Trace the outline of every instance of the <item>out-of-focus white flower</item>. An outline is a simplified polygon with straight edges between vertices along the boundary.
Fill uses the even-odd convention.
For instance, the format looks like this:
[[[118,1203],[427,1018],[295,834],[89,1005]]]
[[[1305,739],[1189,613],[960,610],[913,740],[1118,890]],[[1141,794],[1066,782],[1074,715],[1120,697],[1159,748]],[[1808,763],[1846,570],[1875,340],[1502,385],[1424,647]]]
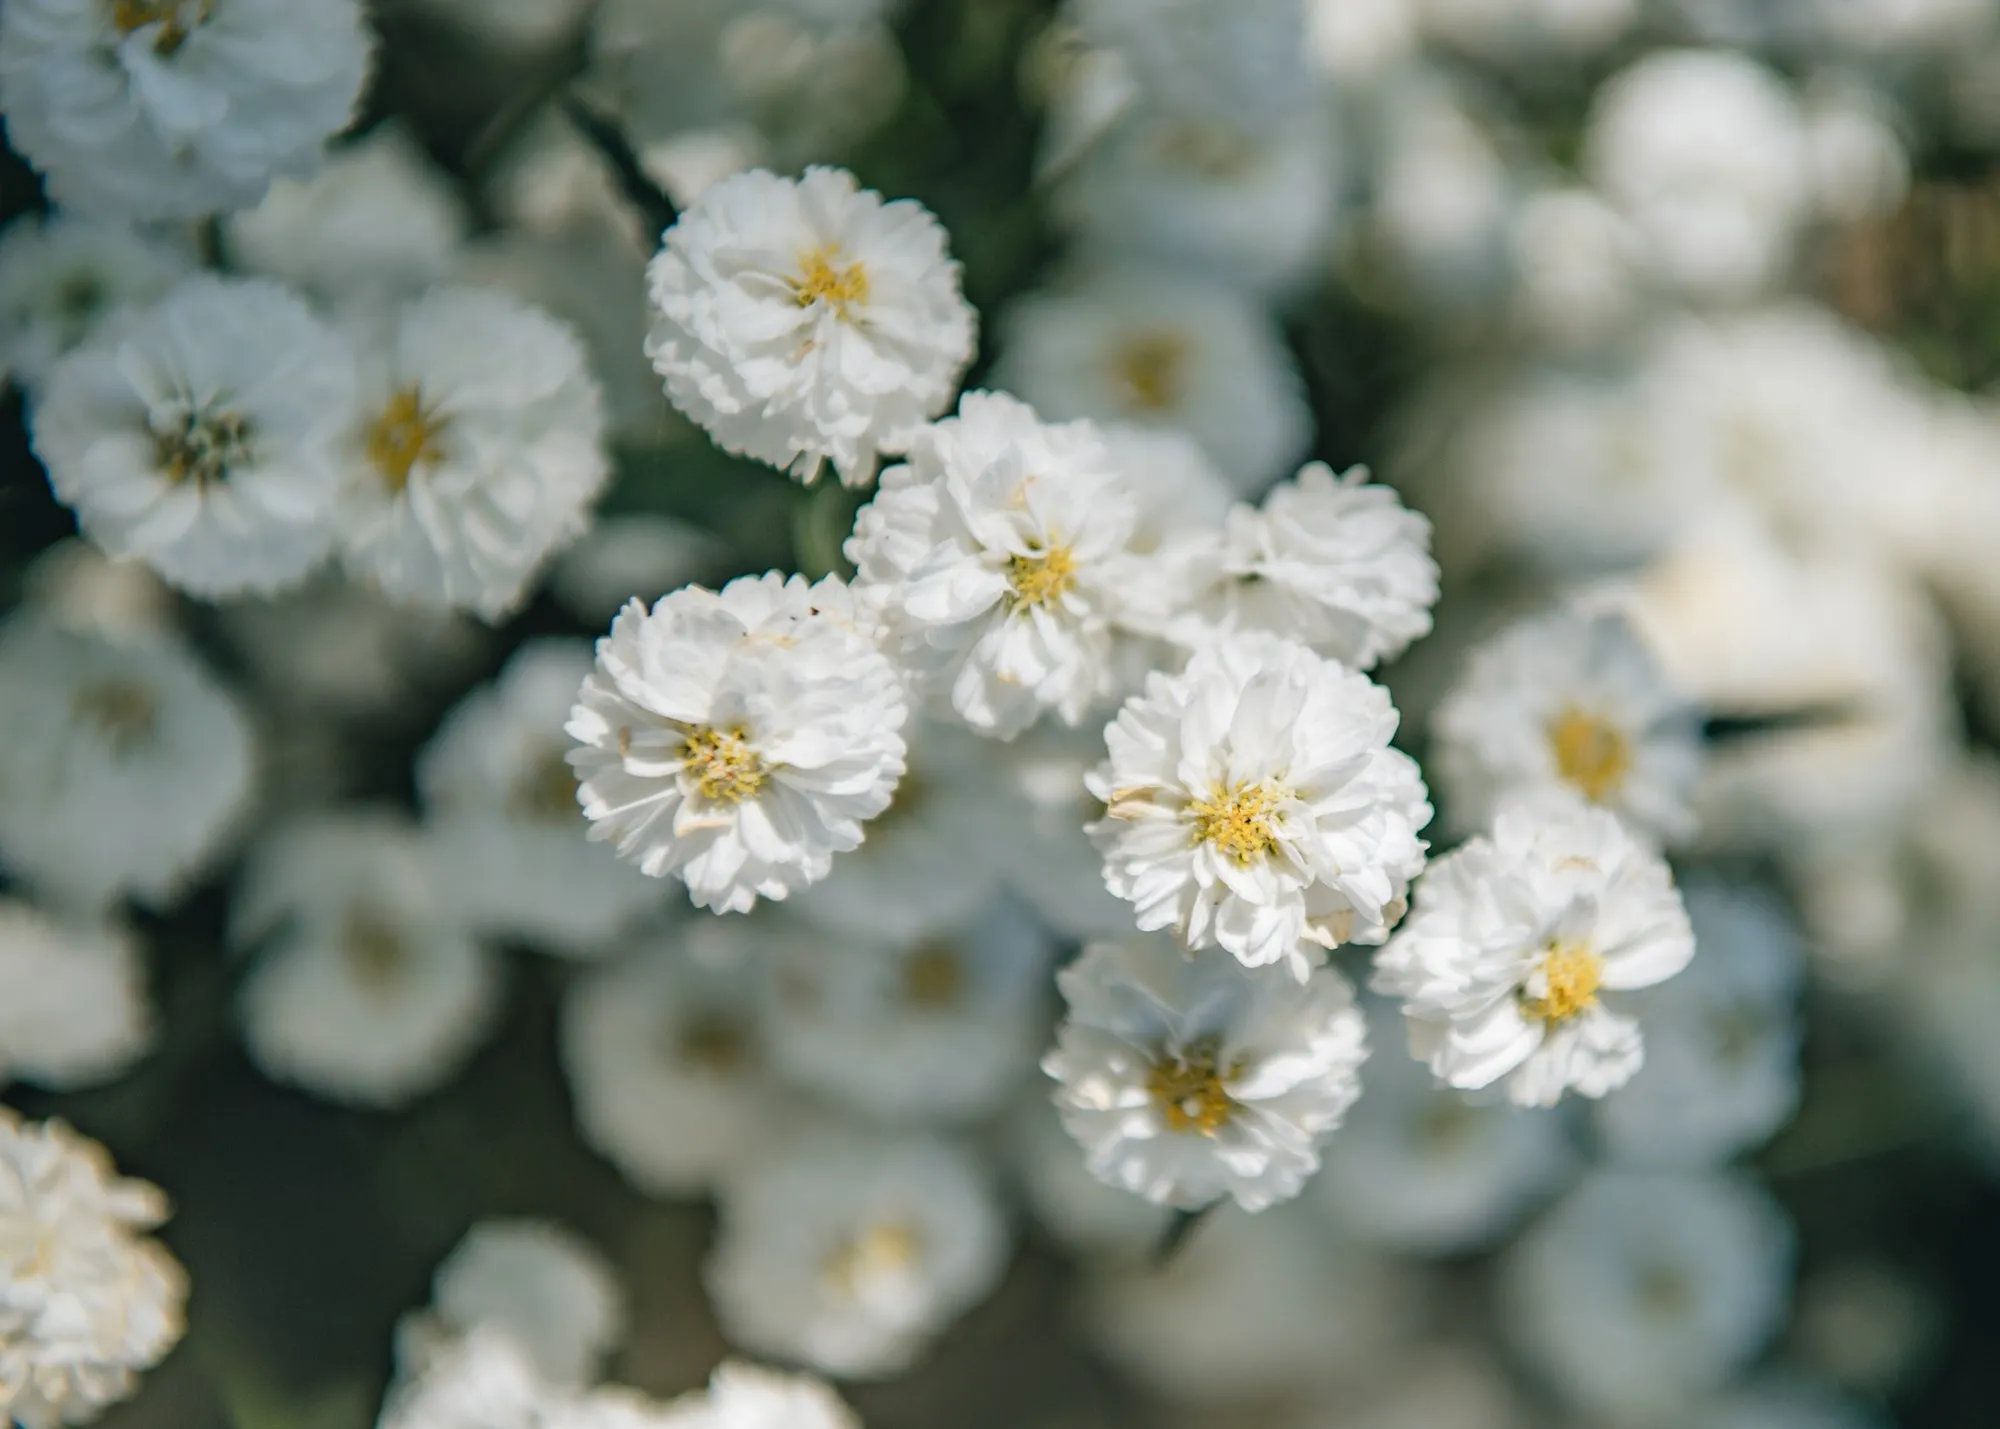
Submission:
[[[241,266],[297,286],[324,300],[377,299],[412,293],[445,276],[470,228],[470,215],[447,179],[399,123],[380,124],[363,139],[334,153],[309,180],[279,179],[256,207],[229,215],[222,230],[230,257]]]
[[[1515,796],[1564,793],[1619,814],[1636,833],[1656,840],[1683,841],[1695,831],[1690,804],[1702,765],[1701,725],[1698,709],[1675,688],[1628,622],[1616,615],[1564,611],[1515,623],[1472,651],[1461,677],[1432,714],[1431,733],[1436,775],[1453,825],[1462,831],[1484,828],[1505,801]]]
[[[417,760],[416,777],[424,804],[442,896],[478,931],[522,936],[561,954],[591,954],[662,902],[660,887],[588,837],[564,727],[578,689],[594,665],[587,641],[544,638],[521,645],[492,685],[471,693],[445,719]]]
[[[127,894],[156,909],[170,903],[211,863],[235,831],[254,789],[254,755],[249,724],[231,696],[176,641],[136,637],[120,642],[63,630],[32,616],[21,616],[0,627],[0,836],[0,863],[52,899],[91,909]]]
[[[942,1141],[918,1138],[878,1142],[863,1132],[827,1130],[795,1141],[776,1158],[748,1169],[722,1190],[719,1237],[704,1273],[723,1330],[736,1344],[846,1378],[875,1378],[895,1374],[913,1362],[943,1328],[992,1289],[1004,1266],[1008,1238],[984,1170],[965,1153]]]
[[[1072,15],[1092,43],[1116,50],[1131,68],[1136,87],[1143,94],[1190,117],[1224,122],[1254,131],[1270,131],[1294,115],[1311,96],[1312,78],[1306,63],[1305,11],[1301,0],[1247,0],[1222,10],[1201,0],[1072,0]]]
[[[1323,1171],[1308,1192],[1339,1227],[1372,1244],[1416,1254],[1454,1253],[1483,1246],[1511,1227],[1534,1201],[1566,1175],[1574,1161],[1560,1121],[1501,1102],[1479,1103],[1438,1085],[1425,1066],[1394,1045],[1379,1049],[1368,1066],[1361,1096],[1343,1129],[1325,1151]]]
[[[1816,80],[1805,93],[1806,148],[1812,169],[1814,201],[1819,212],[1835,222],[1855,222],[1890,213],[1903,200],[1909,188],[1912,161],[1887,98],[1869,83]]]
[[[1415,0],[1422,27],[1431,36],[1473,53],[1497,59],[1574,59],[1611,46],[1639,19],[1639,0]]]
[[[776,939],[770,950],[763,1023],[777,1068],[800,1090],[841,1101],[887,1125],[970,1121],[996,1109],[1031,1069],[1045,1028],[1044,1001],[1054,949],[1037,920],[1004,898],[962,924],[905,941],[855,934],[834,937],[800,928]]]
[[[140,234],[127,227],[63,214],[24,214],[0,229],[0,384],[10,380],[26,393],[37,390],[58,359],[92,336],[102,323],[155,302],[193,267],[190,255],[174,244]]]
[[[1874,1409],[1813,1381],[1782,1375],[1767,1375],[1730,1392],[1692,1416],[1692,1429],[1889,1429],[1889,1421]]]
[[[1098,426],[1098,433],[1111,454],[1112,464],[1137,503],[1138,517],[1131,546],[1142,553],[1156,552],[1173,537],[1221,527],[1234,500],[1234,492],[1201,445],[1183,431],[1109,421]]]
[[[345,444],[345,475],[338,505],[341,553],[350,572],[399,600],[469,609],[494,622],[519,605],[543,562],[583,531],[591,504],[608,476],[600,395],[574,331],[546,314],[492,290],[439,286],[402,310],[392,335],[362,363],[362,393]]]
[[[1602,999],[1660,983],[1685,968],[1696,950],[1686,913],[1665,861],[1632,836],[1613,814],[1565,799],[1533,799],[1503,807],[1489,836],[1475,837],[1432,864],[1420,885],[1416,910],[1376,959],[1373,988],[1404,1000],[1412,1052],[1449,1086],[1475,1091],[1506,1079],[1508,1096],[1521,1106],[1552,1106],[1570,1089],[1594,1099],[1626,1083],[1644,1057],[1639,1023]]]
[[[1371,219],[1376,250],[1427,306],[1448,313],[1489,298],[1506,272],[1506,233],[1519,186],[1502,157],[1492,123],[1476,113],[1471,97],[1443,71],[1419,67],[1387,89],[1378,123],[1385,140],[1374,180]]]
[[[746,924],[714,924],[649,940],[620,961],[590,973],[567,992],[561,1013],[560,1047],[580,1135],[640,1190],[658,1196],[686,1195],[711,1188],[773,1142],[781,1117],[757,1010],[758,975],[749,960],[762,955],[763,924],[755,918]]]
[[[308,173],[318,164],[326,140],[349,124],[368,72],[372,39],[356,0],[336,0],[304,7],[273,0],[217,5],[203,0],[10,0],[0,18],[0,101],[10,145],[43,172],[52,198],[64,208],[106,217],[186,218],[255,205],[275,175]]]
[[[492,1324],[512,1335],[530,1355],[544,1380],[558,1385],[581,1386],[593,1382],[603,1356],[616,1346],[624,1331],[625,1311],[623,1294],[612,1269],[600,1251],[566,1228],[547,1221],[491,1219],[476,1223],[438,1267],[432,1282],[432,1304],[444,1324],[461,1333]]]
[[[1585,166],[1594,184],[1617,205],[1643,237],[1655,266],[1669,281],[1697,297],[1735,300],[1757,292],[1782,272],[1810,205],[1806,134],[1796,101],[1781,78],[1748,55],[1720,50],[1657,50],[1607,82],[1597,95],[1584,134]]]
[[[857,568],[856,593],[881,615],[915,672],[974,730],[1011,739],[1048,711],[1073,725],[1110,685],[1112,623],[1121,612],[1136,505],[1090,423],[1046,424],[1025,404],[1001,393],[966,394],[956,414],[923,431],[913,444],[909,463],[884,471],[881,492],[859,515],[845,552]]]
[[[1088,790],[1086,777],[1104,756],[1104,739],[1100,729],[1044,723],[1000,751],[998,769],[1004,787],[993,812],[1001,831],[987,841],[988,855],[998,860],[1008,887],[1065,937],[1075,940],[1125,936],[1134,930],[1131,906],[1106,889],[1101,857],[1086,830],[1104,815],[1105,804]]]
[[[591,625],[608,625],[627,602],[636,597],[649,603],[683,585],[699,582],[726,563],[726,547],[716,537],[674,518],[648,513],[626,513],[595,522],[579,541],[555,560],[550,572],[549,589],[575,617]]]
[[[245,1042],[252,1057],[269,1076],[339,1101],[367,1107],[397,1107],[441,1084],[473,1052],[497,1009],[501,969],[442,900],[427,847],[417,831],[388,813],[352,809],[302,820],[266,837],[239,882],[231,910],[231,939],[239,946],[264,945],[239,994]]]
[[[1511,247],[1517,285],[1516,307],[1529,330],[1564,343],[1581,344],[1604,339],[1632,321],[1643,292],[1639,239],[1625,218],[1594,191],[1581,187],[1548,188],[1526,195],[1512,220]],[[1567,480],[1573,475],[1567,469],[1558,475]]]
[[[1123,265],[1083,275],[1064,285],[1017,299],[1001,319],[1001,351],[992,379],[995,386],[1017,394],[1051,419],[1087,418],[1182,430],[1198,441],[1240,493],[1252,494],[1295,465],[1309,441],[1312,422],[1300,379],[1267,313],[1254,297],[1203,275],[1170,268]]]
[[[1306,0],[1307,58],[1314,69],[1329,79],[1358,91],[1396,76],[1419,45],[1416,0]]]
[[[1062,1243],[1084,1257],[1106,1255],[1136,1262],[1158,1247],[1176,1212],[1169,1206],[1147,1200],[1092,1176],[1043,1084],[1031,1088],[1008,1115],[1002,1128],[1007,1166],[1037,1220]]]
[[[927,211],[910,199],[887,203],[842,171],[813,167],[797,182],[756,170],[711,186],[666,234],[648,273],[655,321],[645,347],[675,404],[726,449],[783,467],[808,484],[830,460],[847,486],[865,486],[875,473],[879,453],[906,451],[926,421],[947,407],[972,352],[975,315],[959,292],[958,265],[947,257],[944,231]]]
[[[66,537],[45,548],[28,566],[22,577],[23,604],[53,623],[82,634],[113,640],[170,637],[176,626],[176,601],[170,589],[142,564],[114,561],[82,538]]]
[[[1785,1314],[1791,1257],[1791,1230],[1777,1205],[1757,1185],[1737,1175],[1655,1176],[1603,1171],[1586,1180],[1512,1248],[1500,1266],[1501,1322],[1563,1396],[1589,1412],[1616,1419],[1673,1422],[1758,1354]]]
[[[405,1319],[397,1337],[397,1378],[386,1397],[378,1423],[381,1429],[554,1429],[573,1402],[541,1379],[530,1353],[514,1335],[498,1325],[480,1326],[461,1336],[437,1333],[428,1320]]]
[[[1700,955],[1682,975],[1632,998],[1631,1007],[1647,1028],[1645,1065],[1620,1094],[1601,1103],[1594,1111],[1598,1127],[1621,1161],[1637,1164],[1702,1164],[1722,1162],[1770,1137],[1790,1116],[1800,1096],[1798,997],[1806,968],[1797,932],[1777,900],[1752,887],[1703,880],[1686,887],[1686,905]]]
[[[1239,504],[1229,512],[1219,541],[1193,558],[1195,584],[1187,617],[1171,626],[1177,638],[1194,647],[1252,631],[1297,641],[1352,669],[1366,670],[1397,654],[1431,629],[1431,607],[1437,599],[1439,572],[1429,553],[1429,523],[1423,516],[1404,508],[1393,489],[1369,482],[1367,468],[1355,466],[1337,478],[1324,463],[1312,463],[1268,493],[1258,509]]]
[[[1400,1358],[1376,1377],[1375,1392],[1361,1396],[1359,1404],[1340,1399],[1332,1409],[1310,1414],[1298,1422],[1295,1429],[1530,1429],[1536,1422],[1509,1374],[1486,1351],[1448,1342],[1423,1347],[1406,1359]]]
[[[811,1376],[781,1373],[738,1361],[726,1361],[712,1372],[707,1388],[670,1402],[658,1420],[660,1429],[860,1429],[860,1421],[829,1385]]]
[[[1417,764],[1388,743],[1398,719],[1386,693],[1363,677],[1290,642],[1238,638],[1197,652],[1180,676],[1150,675],[1144,694],[1128,700],[1106,732],[1110,758],[1087,781],[1107,813],[1089,829],[1104,854],[1106,887],[1134,904],[1140,929],[1170,928],[1189,951],[1219,945],[1249,967],[1285,963],[1302,981],[1323,951],[1348,942],[1380,943],[1405,910],[1408,883],[1423,867],[1426,844],[1417,834],[1432,815]]]
[[[760,897],[777,901],[828,875],[834,854],[862,843],[862,822],[885,811],[904,768],[906,704],[899,673],[862,629],[850,591],[834,576],[813,584],[772,574],[733,580],[718,594],[693,586],[663,598],[650,610],[632,601],[598,645],[597,669],[585,680],[566,730],[581,746],[570,754],[593,838],[609,839],[648,875],[681,877],[697,907],[746,912]]]
[[[160,1243],[144,1236],[169,1216],[167,1200],[155,1186],[117,1176],[106,1148],[73,1132],[60,1121],[25,1123],[11,1110],[0,1106],[0,1412],[23,1429],[52,1429],[87,1422],[132,1393],[139,1375],[159,1362],[182,1334],[188,1277]]]
[[[147,314],[100,333],[57,363],[43,387],[31,419],[32,439],[57,497],[76,511],[83,533],[114,557],[142,559],[171,583],[205,599],[296,584],[323,557],[333,540],[332,505],[340,468],[338,443],[355,410],[355,367],[349,348],[286,289],[265,280],[229,280],[203,274],[188,277]]]
[[[116,1078],[149,1049],[154,1038],[154,1019],[147,993],[140,946],[133,934],[111,925],[62,925],[25,903],[0,899],[0,1085],[13,1078],[59,1092]]]
[[[1309,975],[1303,986],[1284,969],[1250,969],[1217,952],[1191,957],[1164,936],[1093,944],[1056,978],[1069,1010],[1043,1068],[1058,1084],[1054,1097],[1066,1127],[1082,1146],[1092,1175],[1153,1201],[1196,1210],[1229,1196],[1246,1211],[1260,1211],[1295,1196],[1319,1164],[1319,1149],[1360,1093],[1360,1068],[1367,1055],[1365,1024],[1344,976],[1326,969]]]

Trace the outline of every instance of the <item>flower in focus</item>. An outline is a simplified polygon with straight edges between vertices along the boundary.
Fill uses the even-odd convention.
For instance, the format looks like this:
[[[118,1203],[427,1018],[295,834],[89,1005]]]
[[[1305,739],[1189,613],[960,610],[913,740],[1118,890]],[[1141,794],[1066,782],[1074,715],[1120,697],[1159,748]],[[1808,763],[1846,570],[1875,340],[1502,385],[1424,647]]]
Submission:
[[[624,1330],[625,1308],[617,1280],[601,1253],[575,1234],[552,1222],[528,1219],[488,1219],[475,1224],[438,1267],[433,1280],[432,1304],[442,1324],[464,1334],[481,1325],[494,1325],[510,1333],[530,1355],[543,1379],[552,1384],[581,1386],[593,1382],[604,1355],[616,1345]]]
[[[1426,844],[1417,834],[1432,814],[1416,763],[1388,745],[1398,719],[1386,691],[1295,643],[1241,637],[1198,651],[1178,677],[1154,673],[1106,731],[1110,759],[1090,775],[1089,787],[1106,805],[1106,816],[1089,829],[1104,855],[1106,887],[1135,905],[1140,929],[1170,928],[1190,952],[1218,944],[1250,967],[1285,962],[1302,980],[1323,951],[1348,942],[1381,942],[1405,910],[1408,882],[1422,869]]]
[[[0,232],[0,382],[10,379],[26,393],[38,389],[58,359],[90,337],[102,323],[129,308],[142,310],[163,296],[192,266],[189,255],[172,243],[143,236],[126,227],[62,214],[17,217]]]
[[[929,213],[911,200],[887,203],[840,170],[813,167],[797,182],[758,169],[710,186],[669,231],[648,275],[655,322],[646,346],[673,402],[725,448],[789,470],[808,484],[830,460],[847,486],[864,486],[874,475],[879,453],[905,451],[924,423],[947,406],[973,348],[974,313],[959,293],[958,268],[946,255],[944,232]]]
[[[1374,990],[1403,999],[1412,1052],[1449,1086],[1476,1091],[1506,1078],[1509,1097],[1523,1106],[1552,1105],[1571,1089],[1598,1098],[1631,1080],[1643,1058],[1640,1024],[1604,999],[1660,983],[1685,969],[1696,949],[1686,913],[1667,865],[1608,812],[1566,800],[1519,802],[1502,810],[1489,837],[1480,835],[1430,865],[1418,891],[1418,907],[1375,960]]]
[[[146,314],[101,332],[57,363],[43,387],[32,417],[32,438],[57,498],[75,509],[82,532],[113,557],[142,559],[169,582],[200,598],[273,591],[299,582],[324,557],[334,538],[333,500],[340,469],[338,442],[354,413],[354,361],[347,346],[286,289],[265,280],[231,280],[200,274],[187,278]]]
[[[57,1091],[92,1085],[118,1076],[151,1047],[155,1031],[140,945],[130,933],[111,926],[64,926],[25,903],[0,899],[0,1087],[12,1078]]]
[[[650,611],[634,600],[598,644],[597,669],[585,680],[566,730],[581,746],[570,753],[592,838],[609,839],[648,875],[680,877],[697,907],[746,912],[761,898],[779,900],[828,875],[834,854],[862,843],[862,822],[883,812],[904,769],[906,705],[899,674],[862,629],[850,592],[833,576],[813,584],[772,574],[733,580],[718,593],[692,586],[661,599]]]
[[[49,1429],[89,1421],[132,1393],[139,1374],[157,1364],[182,1335],[187,1283],[184,1271],[158,1242],[144,1236],[168,1217],[168,1202],[155,1186],[117,1176],[105,1149],[56,1121],[29,1123],[0,1106],[0,1413],[23,1429]]]
[[[1069,1011],[1043,1069],[1059,1084],[1054,1096],[1066,1128],[1084,1148],[1091,1174],[1154,1201],[1195,1210],[1230,1195],[1245,1211],[1260,1211],[1295,1196],[1319,1164],[1319,1149],[1360,1093],[1359,1070],[1367,1055],[1365,1024],[1346,979],[1331,971],[1313,972],[1302,986],[1283,969],[1251,969],[1213,952],[1191,957],[1162,936],[1093,944],[1057,977]]]

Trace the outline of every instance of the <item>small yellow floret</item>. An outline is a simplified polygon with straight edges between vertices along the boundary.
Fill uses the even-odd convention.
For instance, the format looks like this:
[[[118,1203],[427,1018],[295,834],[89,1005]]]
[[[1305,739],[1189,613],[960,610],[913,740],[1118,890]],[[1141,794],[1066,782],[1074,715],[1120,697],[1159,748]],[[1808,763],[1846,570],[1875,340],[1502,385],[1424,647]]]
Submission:
[[[1565,1022],[1596,1005],[1602,981],[1603,960],[1586,946],[1568,943],[1557,943],[1548,949],[1539,969],[1547,990],[1539,997],[1522,994],[1523,1011],[1529,1018],[1553,1025]]]
[[[1059,599],[1075,587],[1077,567],[1072,550],[1067,545],[1056,544],[1037,554],[1011,556],[1007,563],[1007,573],[1011,588],[1010,603],[1016,607],[1041,606]]]
[[[1194,1133],[1212,1137],[1232,1119],[1236,1104],[1226,1089],[1216,1062],[1216,1049],[1212,1043],[1198,1043],[1175,1055],[1169,1055],[1154,1063],[1147,1077],[1147,1090],[1161,1110],[1170,1129],[1178,1133]]]
[[[793,283],[797,303],[801,308],[822,302],[832,306],[840,317],[848,318],[850,308],[867,302],[870,295],[870,281],[865,263],[858,261],[844,265],[836,265],[837,249],[829,246],[813,250],[800,259],[800,275]]]
[[[144,685],[132,680],[114,678],[81,687],[72,697],[70,711],[74,720],[93,729],[103,738],[114,754],[123,755],[152,737],[157,727],[159,709],[155,694]]]
[[[445,454],[439,439],[448,422],[425,406],[420,390],[412,385],[396,392],[369,430],[365,445],[366,457],[392,493],[402,493],[417,465],[439,462]]]
[[[1133,410],[1149,413],[1164,412],[1177,404],[1185,384],[1186,370],[1191,353],[1187,339],[1178,332],[1156,332],[1134,336],[1119,349],[1114,360],[1115,376],[1126,405]]]
[[[1623,787],[1633,765],[1633,747],[1627,735],[1602,716],[1571,705],[1563,709],[1548,725],[1548,736],[1559,776],[1595,804],[1617,794]]]
[[[1284,796],[1283,791],[1268,782],[1257,782],[1228,790],[1218,786],[1208,799],[1194,801],[1187,807],[1196,842],[1210,843],[1225,856],[1242,866],[1277,852],[1279,845],[1270,820]]]
[[[700,795],[711,801],[737,803],[756,794],[765,782],[766,772],[759,757],[748,745],[744,730],[739,727],[728,730],[697,728],[686,736],[683,753],[683,767],[692,778]]]

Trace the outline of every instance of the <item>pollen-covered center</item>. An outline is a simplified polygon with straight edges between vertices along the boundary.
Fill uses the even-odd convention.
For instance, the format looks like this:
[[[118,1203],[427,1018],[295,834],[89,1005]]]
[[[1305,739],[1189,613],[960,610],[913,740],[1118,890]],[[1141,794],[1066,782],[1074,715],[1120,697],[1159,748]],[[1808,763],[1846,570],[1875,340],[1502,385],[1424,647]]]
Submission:
[[[946,944],[929,944],[915,950],[904,961],[901,968],[900,989],[903,1001],[912,1008],[922,1011],[943,1011],[956,1005],[963,994],[966,980],[963,961],[957,950]]]
[[[253,429],[249,419],[237,412],[188,412],[176,427],[154,431],[155,457],[159,472],[170,485],[179,486],[191,482],[200,490],[227,479],[233,467],[250,461]]]
[[[1076,587],[1077,565],[1072,548],[1056,542],[1038,553],[1011,556],[1007,561],[1006,572],[1010,587],[1009,603],[1016,608],[1042,606],[1058,600]]]
[[[822,1278],[829,1288],[844,1298],[856,1298],[867,1293],[870,1287],[907,1275],[918,1265],[923,1247],[917,1230],[901,1222],[890,1221],[871,1225],[839,1245],[822,1263]]]
[[[696,728],[686,735],[683,752],[683,768],[702,798],[717,802],[738,803],[757,794],[766,780],[766,771],[759,757],[747,742],[746,731],[739,726],[727,730],[709,727]]]
[[[1147,1090],[1161,1110],[1169,1128],[1178,1133],[1195,1133],[1212,1137],[1232,1119],[1236,1105],[1224,1085],[1223,1073],[1217,1064],[1217,1048],[1213,1042],[1200,1042],[1174,1053],[1165,1053],[1153,1063],[1147,1078]]]
[[[1187,810],[1196,842],[1211,844],[1223,856],[1242,866],[1277,852],[1279,846],[1272,820],[1285,795],[1283,790],[1268,780],[1228,788],[1218,785],[1207,799],[1192,801]]]
[[[134,679],[110,678],[82,686],[72,695],[70,711],[73,720],[97,733],[114,754],[122,755],[151,739],[157,729],[159,710],[157,698],[151,689]]]
[[[512,810],[521,817],[539,822],[568,823],[579,815],[578,782],[561,749],[553,747],[542,752],[515,785],[510,802]]]
[[[1173,332],[1152,332],[1133,336],[1118,348],[1113,360],[1115,383],[1127,409],[1150,413],[1164,412],[1178,405],[1183,391],[1192,347],[1184,335]]]
[[[1548,724],[1548,739],[1559,776],[1595,804],[1619,793],[1631,772],[1634,751],[1629,737],[1604,716],[1575,706],[1567,706]]]
[[[859,260],[845,264],[838,263],[838,249],[830,245],[811,250],[800,258],[800,275],[793,282],[795,299],[800,307],[809,307],[816,303],[826,303],[843,319],[849,316],[850,307],[867,303],[870,296],[870,281],[866,265]]]
[[[214,0],[112,0],[110,18],[113,27],[122,38],[157,22],[161,27],[154,41],[155,52],[167,57],[177,52],[193,30],[209,18]]]
[[[371,425],[365,440],[365,455],[391,492],[401,494],[417,466],[441,461],[445,454],[440,438],[449,422],[426,404],[418,386],[399,388]]]
[[[1564,1023],[1596,1005],[1602,981],[1603,960],[1586,945],[1559,941],[1548,948],[1536,971],[1543,988],[1539,995],[1524,989],[1522,995],[1523,1012],[1530,1018],[1552,1025]]]

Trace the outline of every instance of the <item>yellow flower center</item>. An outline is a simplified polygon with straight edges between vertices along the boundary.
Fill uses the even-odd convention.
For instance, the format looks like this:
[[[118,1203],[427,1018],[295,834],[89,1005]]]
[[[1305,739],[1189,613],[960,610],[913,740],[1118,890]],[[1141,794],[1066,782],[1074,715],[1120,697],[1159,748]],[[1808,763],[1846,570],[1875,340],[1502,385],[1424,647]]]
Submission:
[[[865,264],[859,261],[844,265],[837,265],[838,249],[827,245],[803,255],[800,261],[800,275],[793,283],[796,303],[801,307],[809,307],[816,303],[827,303],[843,319],[848,318],[850,308],[867,302],[870,295],[870,281]]]
[[[412,386],[397,391],[372,425],[366,437],[365,454],[392,493],[403,493],[416,466],[441,461],[445,453],[439,438],[449,422],[424,405],[420,389]]]
[[[683,753],[683,768],[703,798],[718,802],[737,803],[758,793],[767,776],[760,759],[747,743],[745,731],[739,726],[731,729],[697,728],[686,736]]]
[[[1217,786],[1209,798],[1192,802],[1188,807],[1188,816],[1192,824],[1195,841],[1212,844],[1221,854],[1242,866],[1275,853],[1279,845],[1270,819],[1285,796],[1284,791],[1266,780],[1229,789]]]
[[[717,1013],[706,1013],[668,1028],[667,1047],[670,1062],[721,1078],[730,1077],[746,1069],[753,1057],[748,1030],[740,1020]]]
[[[921,1240],[913,1228],[898,1222],[885,1222],[868,1228],[841,1245],[823,1262],[822,1273],[825,1283],[843,1298],[854,1298],[870,1284],[905,1273],[914,1268],[921,1254]]]
[[[166,57],[176,53],[185,42],[191,31],[209,18],[214,0],[111,0],[111,24],[122,38],[154,22],[162,25],[154,44],[155,52]]]
[[[516,785],[511,802],[515,812],[522,817],[550,823],[567,823],[579,816],[578,782],[561,749],[552,747],[544,752]]]
[[[155,458],[162,476],[173,487],[192,481],[199,490],[228,478],[230,466],[249,460],[252,429],[248,419],[234,412],[187,414],[180,429],[154,433]]]
[[[1217,1050],[1213,1042],[1203,1042],[1155,1061],[1147,1076],[1147,1089],[1164,1116],[1170,1129],[1178,1133],[1197,1133],[1211,1138],[1232,1119],[1236,1104],[1224,1086],[1222,1073],[1216,1065]]]
[[[1538,997],[1522,992],[1522,1008],[1526,1016],[1552,1026],[1566,1022],[1596,1005],[1602,981],[1603,961],[1585,945],[1559,942],[1548,948],[1539,969],[1546,990]]]
[[[1116,382],[1125,405],[1132,410],[1154,413],[1166,411],[1178,404],[1183,390],[1191,347],[1184,335],[1172,332],[1154,332],[1132,337],[1118,351],[1113,362]]]
[[[1595,804],[1620,792],[1632,768],[1633,746],[1626,734],[1600,715],[1574,706],[1567,706],[1549,723],[1547,734],[1559,776]]]
[[[1072,548],[1056,543],[1038,554],[1010,556],[1006,568],[1011,590],[1009,602],[1015,608],[1045,605],[1059,599],[1075,587],[1077,566]]]
[[[156,731],[159,711],[156,696],[144,685],[132,680],[113,678],[78,688],[71,700],[71,715],[74,720],[95,730],[115,754],[121,756],[150,739]]]
[[[956,950],[947,945],[938,944],[921,947],[904,960],[901,970],[900,988],[905,1004],[923,1011],[941,1011],[956,1006],[964,990],[965,974],[963,963]]]
[[[408,961],[408,953],[404,941],[396,930],[382,919],[365,912],[355,912],[349,916],[345,927],[342,950],[356,979],[366,991],[378,995],[385,993],[395,984]]]

